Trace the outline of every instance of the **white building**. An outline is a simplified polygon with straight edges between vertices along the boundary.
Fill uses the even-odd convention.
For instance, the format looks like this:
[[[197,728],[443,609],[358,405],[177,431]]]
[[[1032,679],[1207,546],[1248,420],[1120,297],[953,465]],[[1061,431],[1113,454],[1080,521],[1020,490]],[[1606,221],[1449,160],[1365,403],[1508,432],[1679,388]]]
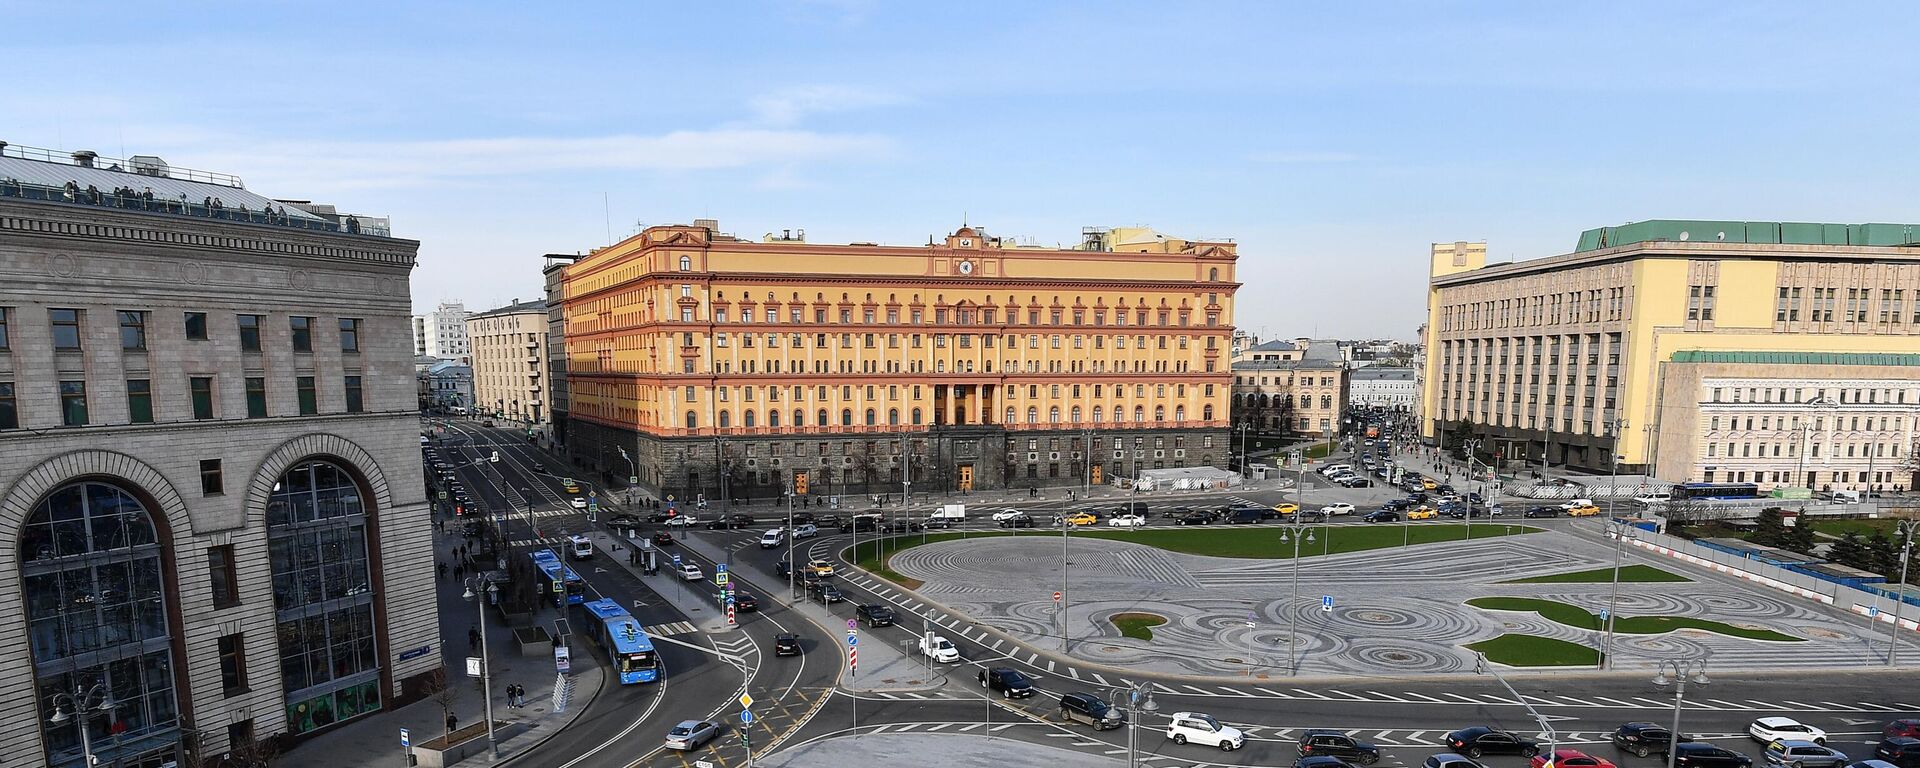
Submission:
[[[462,302],[443,302],[431,313],[416,317],[415,328],[420,337],[416,345],[417,354],[443,359],[470,362],[471,346],[466,325],[468,314]]]
[[[1419,389],[1415,369],[1396,367],[1368,366],[1353,370],[1349,375],[1349,404],[1354,407],[1365,407],[1412,413],[1419,398]]]

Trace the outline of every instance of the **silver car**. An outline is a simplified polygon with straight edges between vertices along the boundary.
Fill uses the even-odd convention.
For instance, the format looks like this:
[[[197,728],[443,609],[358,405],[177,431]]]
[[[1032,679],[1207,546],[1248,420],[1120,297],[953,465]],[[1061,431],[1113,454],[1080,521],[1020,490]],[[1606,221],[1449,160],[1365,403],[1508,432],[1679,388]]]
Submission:
[[[1849,765],[1852,761],[1845,753],[1807,740],[1780,740],[1768,744],[1765,750],[1765,760],[1768,765],[1784,768],[1838,768]]]
[[[666,748],[688,751],[698,748],[718,735],[721,726],[717,722],[701,720],[690,720],[681,722],[670,729],[664,743]]]

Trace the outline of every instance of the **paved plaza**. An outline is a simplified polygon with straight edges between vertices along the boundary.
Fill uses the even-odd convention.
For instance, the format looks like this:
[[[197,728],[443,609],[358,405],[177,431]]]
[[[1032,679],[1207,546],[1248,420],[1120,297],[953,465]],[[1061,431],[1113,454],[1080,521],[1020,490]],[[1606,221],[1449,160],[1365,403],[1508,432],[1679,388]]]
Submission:
[[[1463,604],[1471,598],[1496,595],[1550,599],[1600,612],[1609,601],[1611,584],[1501,584],[1511,579],[1612,566],[1613,550],[1598,542],[1556,530],[1528,535],[1319,556],[1306,549],[1298,570],[1298,601],[1291,599],[1295,569],[1289,560],[1245,560],[1181,554],[1121,541],[1076,537],[1071,544],[1068,596],[1072,656],[1112,666],[1181,674],[1275,676],[1287,671],[1289,622],[1298,624],[1299,675],[1472,672],[1475,654],[1461,646],[1511,633],[1549,637],[1599,647],[1602,634],[1552,622],[1536,614],[1484,610]],[[1696,580],[1682,583],[1622,583],[1619,616],[1674,615],[1778,631],[1804,642],[1766,642],[1689,629],[1654,635],[1616,634],[1616,666],[1652,668],[1661,658],[1710,658],[1716,668],[1770,669],[1874,664],[1883,659],[1885,635],[1866,633],[1861,625],[1789,597],[1751,590],[1736,582],[1662,562],[1653,564]],[[1042,649],[1062,646],[1051,593],[1062,588],[1060,539],[1050,537],[990,537],[936,543],[903,551],[891,560],[893,570],[925,582],[919,593]],[[1167,618],[1150,641],[1122,638],[1107,618],[1125,612],[1148,612]],[[1279,536],[1272,528],[1249,528],[1247,536]],[[1332,610],[1323,610],[1323,595],[1334,598]]]

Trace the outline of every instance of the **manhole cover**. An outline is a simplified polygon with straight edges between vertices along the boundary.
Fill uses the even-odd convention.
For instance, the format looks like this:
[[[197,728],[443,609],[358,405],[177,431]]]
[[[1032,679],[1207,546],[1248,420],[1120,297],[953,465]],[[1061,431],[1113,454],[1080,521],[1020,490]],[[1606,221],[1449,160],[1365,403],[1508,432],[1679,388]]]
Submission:
[[[1393,621],[1395,617],[1384,613],[1369,611],[1364,611],[1353,614],[1353,617],[1362,621],[1382,623]]]

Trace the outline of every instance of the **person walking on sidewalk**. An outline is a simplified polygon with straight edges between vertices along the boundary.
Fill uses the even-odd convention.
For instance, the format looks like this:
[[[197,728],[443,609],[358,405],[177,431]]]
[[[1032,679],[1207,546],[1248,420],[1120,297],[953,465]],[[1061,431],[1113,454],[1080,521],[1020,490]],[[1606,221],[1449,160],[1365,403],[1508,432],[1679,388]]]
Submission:
[[[469,638],[470,651],[476,649],[481,639],[480,634],[477,628],[470,627],[468,636]]]
[[[457,717],[449,711],[446,717],[445,722],[447,734],[449,734],[457,729]]]

